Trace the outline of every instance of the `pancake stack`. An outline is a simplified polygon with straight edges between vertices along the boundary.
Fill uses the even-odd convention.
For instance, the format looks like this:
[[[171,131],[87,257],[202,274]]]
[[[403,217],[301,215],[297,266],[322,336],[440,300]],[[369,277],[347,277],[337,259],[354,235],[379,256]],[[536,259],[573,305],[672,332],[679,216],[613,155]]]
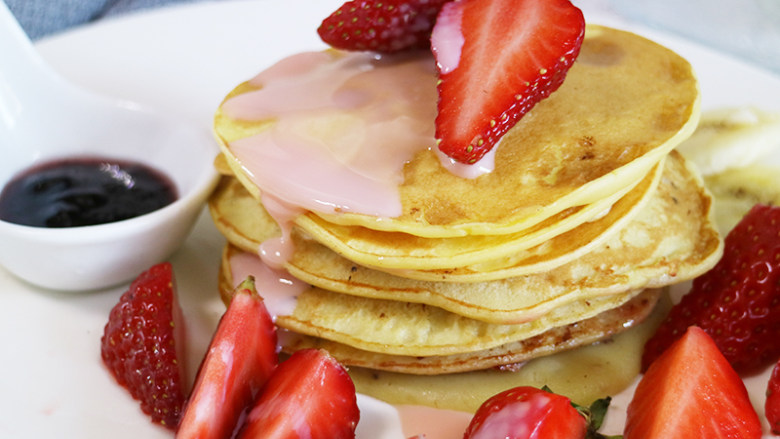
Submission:
[[[399,134],[399,139],[422,139],[405,161],[395,188],[400,208],[394,216],[344,209],[319,209],[297,204],[287,219],[269,213],[274,197],[269,197],[250,151],[285,124],[266,116],[249,117],[233,108],[264,97],[263,75],[236,87],[217,110],[214,129],[222,151],[215,164],[224,177],[208,203],[215,224],[228,241],[222,260],[220,288],[226,302],[233,287],[248,275],[260,276],[265,267],[259,256],[261,244],[282,238],[292,251],[280,261],[281,270],[307,285],[286,307],[274,307],[284,352],[310,347],[326,348],[349,368],[359,391],[393,402],[472,410],[495,392],[519,384],[547,385],[582,402],[620,391],[637,374],[642,343],[663,311],[664,287],[702,274],[719,259],[723,245],[712,220],[712,201],[698,174],[674,148],[694,131],[698,120],[699,90],[691,66],[674,52],[631,33],[589,25],[579,57],[561,88],[535,107],[504,137],[496,151],[493,171],[475,178],[460,177],[444,167],[427,135]],[[331,138],[362,129],[368,116],[350,106],[344,115],[328,108],[327,124],[308,114],[303,115],[309,137]],[[317,55],[325,69],[347,64],[386,80],[383,64],[368,56],[331,51]],[[422,67],[415,100],[423,96],[435,108],[435,73]],[[429,52],[392,61],[426,66]],[[337,142],[350,142],[352,133]]]

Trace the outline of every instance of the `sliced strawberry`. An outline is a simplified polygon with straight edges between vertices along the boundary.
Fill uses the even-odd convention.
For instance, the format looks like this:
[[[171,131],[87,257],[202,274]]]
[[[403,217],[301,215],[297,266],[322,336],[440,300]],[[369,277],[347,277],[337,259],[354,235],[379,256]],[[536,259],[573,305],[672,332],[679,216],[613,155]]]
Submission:
[[[429,38],[437,15],[443,4],[451,0],[351,0],[344,4],[323,21],[318,30],[321,39],[333,47],[345,50],[361,51],[366,50],[389,53],[410,48],[424,48],[429,46]]]
[[[153,421],[172,429],[177,425],[185,398],[183,389],[184,377],[183,363],[177,360],[183,356],[183,325],[174,282],[172,267],[169,263],[162,263],[152,267],[136,278],[111,311],[101,339],[101,355],[104,362],[120,385],[126,387],[134,398],[140,400],[142,410],[151,416]]]
[[[692,288],[671,311],[656,333],[646,344],[643,356],[644,369],[691,325],[699,326],[709,334],[735,369],[741,373],[753,372],[763,368],[775,361],[780,355],[780,207],[756,205],[726,237],[723,257],[713,269],[694,280]]]
[[[537,103],[559,88],[579,52],[584,35],[585,22],[581,11],[566,0],[462,0],[444,5],[436,22],[431,40],[440,74],[438,115],[436,121],[436,137],[441,151],[456,161],[469,164],[481,159],[515,123]]]
[[[736,439],[762,437],[760,421],[750,401],[744,384],[707,333],[696,326],[692,327],[651,365],[641,380],[628,407],[624,439],[674,438],[679,439],[723,438]]]
[[[530,386],[521,386],[500,393],[490,398],[481,405],[475,414],[464,435],[464,439],[484,439],[495,438],[518,439],[563,439],[584,438],[589,425],[586,420],[566,397]]]
[[[221,319],[199,370],[193,390],[182,417],[176,437],[205,439],[214,438],[230,438],[236,429],[240,417],[251,405],[253,400],[274,370],[278,361],[276,328],[261,298],[256,291],[253,278],[249,277],[236,288],[228,308]]]
[[[765,414],[770,426],[770,428],[775,435],[780,435],[780,360],[774,367],[769,380],[767,388],[765,406]]]
[[[239,435],[239,439],[295,439],[299,438],[316,439],[335,439],[354,438],[359,416],[354,385],[346,370],[331,356],[324,350],[309,349],[298,351],[280,365],[267,384],[247,419],[245,427]]]

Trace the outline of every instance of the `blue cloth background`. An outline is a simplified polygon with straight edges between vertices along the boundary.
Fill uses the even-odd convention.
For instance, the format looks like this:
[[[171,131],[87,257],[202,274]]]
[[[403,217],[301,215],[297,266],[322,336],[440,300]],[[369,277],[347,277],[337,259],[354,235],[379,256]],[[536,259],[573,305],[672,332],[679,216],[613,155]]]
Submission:
[[[4,0],[7,5],[32,40],[62,31],[71,27],[114,15],[149,8],[172,4],[198,1],[202,0]]]

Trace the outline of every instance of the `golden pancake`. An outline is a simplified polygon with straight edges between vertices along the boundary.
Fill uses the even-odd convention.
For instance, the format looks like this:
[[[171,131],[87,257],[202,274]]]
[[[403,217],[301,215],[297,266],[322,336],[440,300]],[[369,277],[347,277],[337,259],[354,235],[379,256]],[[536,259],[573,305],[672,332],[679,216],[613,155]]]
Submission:
[[[215,163],[225,177],[208,204],[215,223],[230,243],[223,252],[220,287],[226,301],[240,274],[252,274],[260,243],[282,232],[265,210],[259,174],[258,148],[274,144],[291,125],[302,130],[301,137],[338,150],[338,164],[352,169],[351,154],[364,154],[365,140],[384,145],[387,139],[410,152],[397,179],[400,215],[367,214],[332,202],[333,209],[310,206],[295,219],[291,237],[296,247],[285,268],[312,286],[298,294],[291,308],[274,308],[275,319],[284,336],[280,340],[286,351],[312,346],[325,347],[350,367],[357,390],[397,404],[422,404],[471,411],[493,393],[518,385],[548,385],[584,403],[623,390],[638,373],[642,344],[660,317],[611,337],[645,318],[658,299],[658,291],[644,289],[687,279],[710,267],[721,252],[721,241],[711,222],[711,201],[699,178],[672,150],[691,134],[699,118],[699,86],[688,62],[671,51],[632,33],[589,25],[579,57],[560,89],[538,104],[506,134],[495,151],[495,171],[476,178],[461,178],[446,170],[423,131],[412,143],[361,134],[373,121],[353,102],[297,115],[292,125],[286,118],[244,117],[233,103],[262,98],[275,82],[250,81],[235,88],[216,111],[214,129],[223,154]],[[317,54],[315,67],[349,64],[367,67],[349,78],[371,85],[384,64],[413,64],[420,80],[402,82],[426,96],[436,96],[431,55],[405,55],[394,59],[330,51]],[[288,166],[266,167],[269,182],[298,183],[274,172]],[[418,111],[401,102],[401,116],[420,121]],[[308,179],[296,161],[292,175]],[[268,197],[290,202],[284,195],[269,190]],[[435,99],[426,99],[419,105],[435,108]],[[607,337],[609,341],[572,349]],[[306,90],[296,90],[300,98],[308,100]],[[433,134],[433,120],[422,119]],[[320,160],[306,163],[324,169]]]
[[[214,167],[220,175],[227,176],[234,176],[234,175],[224,155],[220,153],[215,157],[214,162]]]
[[[432,376],[379,371],[366,368],[350,367],[349,372],[355,383],[357,391],[394,404],[422,405],[473,412],[488,398],[506,389],[525,385],[539,387],[547,385],[556,392],[567,395],[575,402],[587,406],[597,399],[620,393],[634,381],[639,373],[643,346],[665,315],[670,304],[666,297],[660,306],[641,324],[602,342],[531,360],[517,367],[504,370],[492,369],[480,371]]]
[[[368,351],[388,354],[414,356],[449,355],[478,351],[529,338],[552,328],[562,326],[592,317],[604,311],[621,306],[641,291],[623,292],[564,304],[531,321],[515,324],[493,324],[468,318],[429,305],[389,300],[373,299],[343,294],[312,287],[304,291],[298,296],[293,310],[288,314],[275,316],[277,326],[301,334],[323,338]],[[224,252],[222,273],[227,279],[232,280],[232,253],[228,250]],[[262,268],[258,257],[255,268],[244,266],[241,270],[249,270],[249,274],[259,275]],[[242,263],[246,264],[249,255],[243,255]]]
[[[537,318],[555,308],[573,301],[647,287],[658,287],[692,278],[710,268],[721,255],[721,240],[711,221],[711,201],[696,173],[691,171],[677,154],[673,154],[666,162],[666,172],[656,192],[636,218],[603,240],[592,234],[573,231],[569,237],[561,236],[543,245],[545,252],[539,251],[526,258],[530,267],[540,267],[535,273],[488,281],[463,283],[417,280],[369,269],[340,256],[313,240],[293,234],[296,251],[285,267],[297,278],[327,290],[372,298],[421,303],[442,308],[470,318],[500,324],[524,322]],[[256,253],[261,241],[278,235],[280,231],[259,205],[236,183],[222,182],[209,203],[215,223],[231,243],[248,252]],[[406,270],[404,276],[417,274]],[[546,264],[543,255],[551,255]],[[566,264],[554,264],[562,258]]]
[[[250,196],[244,187],[236,182],[236,178],[223,176],[209,198],[207,205],[213,221],[219,232],[223,235],[234,245],[248,252],[257,253],[262,242],[268,239],[281,236],[281,231],[278,225],[257,200]]]
[[[656,195],[635,219],[592,250],[562,265],[531,274],[490,281],[471,283],[420,281],[383,273],[363,267],[337,255],[311,240],[296,239],[297,250],[287,267],[297,278],[329,290],[369,297],[422,303],[443,308],[464,316],[495,323],[508,323],[528,321],[566,303],[633,289],[668,285],[696,277],[713,266],[722,254],[722,241],[712,221],[712,202],[700,179],[681,162],[669,159],[670,164]]]
[[[653,196],[663,168],[658,167],[654,173],[644,178],[640,184],[613,204],[610,197],[583,209],[570,209],[549,220],[557,227],[548,227],[547,220],[529,230],[509,235],[483,236],[469,236],[453,238],[424,238],[397,232],[380,232],[356,226],[322,227],[321,220],[310,221],[312,217],[300,217],[296,226],[318,241],[327,243],[338,252],[363,265],[373,265],[367,261],[380,263],[380,269],[415,268],[410,272],[403,272],[406,277],[437,280],[472,281],[501,278],[529,272],[530,261],[553,260],[542,256],[556,250],[558,258],[571,251],[591,247],[610,232],[626,224]],[[238,246],[248,251],[255,251],[261,242],[282,232],[275,224],[259,224],[273,221],[269,214],[237,182],[225,181],[212,196],[210,202],[211,211],[218,228]],[[603,214],[598,218],[580,225],[578,221],[568,221],[588,209],[598,210]],[[556,234],[578,224],[577,228],[566,237],[556,240]],[[371,256],[353,247],[376,249]],[[424,269],[444,265],[444,270],[432,271]],[[555,245],[546,244],[543,248],[530,249],[555,240]],[[537,271],[551,267],[549,263],[544,267],[537,267]],[[565,227],[560,227],[560,222],[569,222]],[[558,264],[565,262],[559,258]]]
[[[653,309],[660,294],[660,290],[652,289],[643,292],[619,307],[605,311],[591,318],[551,329],[532,337],[485,350],[445,356],[404,356],[365,351],[343,344],[324,339],[287,332],[280,338],[283,351],[290,353],[307,348],[322,348],[327,350],[347,366],[355,366],[387,371],[425,375],[434,375],[456,373],[493,368],[520,363],[532,359],[594,343],[607,338],[641,323]]]
[[[428,357],[418,359],[427,366],[414,367],[416,358],[409,358],[404,367],[415,373],[394,372],[350,365],[349,372],[355,382],[358,392],[376,397],[394,404],[418,404],[473,412],[486,399],[499,391],[520,385],[549,386],[582,404],[589,403],[598,398],[619,393],[631,383],[639,372],[642,347],[666,314],[670,305],[668,294],[661,294],[659,305],[639,324],[630,320],[623,322],[632,328],[609,337],[611,323],[602,321],[613,312],[609,311],[586,322],[602,322],[606,327],[592,326],[593,335],[600,333],[607,337],[600,342],[572,349],[567,339],[588,336],[578,332],[579,324],[552,330],[522,342],[483,352],[485,358],[473,357],[467,362],[501,363],[501,357],[491,358],[490,353],[499,354],[503,348],[508,356],[504,367],[467,372],[435,374],[439,366],[444,370],[458,367],[458,358],[469,358],[465,356],[438,357],[443,361]],[[384,367],[380,361],[389,360],[396,363],[401,357],[367,353],[339,344],[281,331],[280,342],[286,352],[309,346],[327,346],[336,356],[353,357],[356,352],[362,352],[362,363],[377,361],[371,366]],[[658,291],[651,291],[631,301],[648,301],[628,313],[638,312],[637,319],[643,318],[650,304],[655,302]],[[220,291],[228,302],[234,282],[228,269],[220,272]],[[529,355],[540,355],[518,365],[511,360],[520,359],[524,352]]]
[[[277,326],[288,331],[281,343],[287,352],[316,345],[325,348],[346,364],[419,374],[434,374],[481,369],[518,362],[597,341],[633,326],[644,320],[658,300],[660,290],[653,289],[609,296],[560,307],[549,315],[526,324],[506,325],[488,325],[462,318],[434,307],[419,306],[405,302],[362,299],[311,288],[301,294],[291,315],[276,315]],[[220,293],[227,304],[234,287],[247,275],[255,275],[245,265],[238,269],[238,279],[231,260],[239,250],[228,246],[223,253],[223,260],[220,272]],[[401,347],[394,341],[378,347],[377,339],[383,337],[398,340],[409,346]],[[463,346],[431,346],[431,342],[455,340]],[[486,340],[491,337],[518,338],[499,344]],[[494,345],[489,347],[472,349],[474,341]],[[331,323],[335,319],[343,321],[343,325]],[[427,349],[429,353],[423,354],[421,349]]]
[[[515,324],[493,324],[471,319],[430,306],[405,302],[363,298],[312,288],[298,297],[298,304],[291,315],[277,316],[277,326],[302,334],[324,338],[371,352],[411,356],[449,355],[484,350],[537,335],[549,329],[589,318],[607,310],[620,306],[635,296],[636,292],[617,294],[570,303],[559,307],[532,321]]]
[[[638,213],[654,193],[663,170],[663,161],[637,185],[631,185],[590,205],[567,209],[527,229],[515,233],[499,235],[470,235],[459,237],[437,238],[427,238],[400,232],[379,231],[359,226],[339,225],[328,223],[318,216],[308,215],[299,216],[295,225],[317,241],[358,264],[384,270],[451,270],[467,266],[477,272],[495,271],[499,268],[516,266],[516,260],[524,255],[523,251],[536,247],[572,230],[585,229],[581,236],[589,235],[593,237],[604,234],[615,225],[625,223]],[[406,276],[415,277],[412,272]]]
[[[700,272],[702,265],[707,266],[717,255],[719,238],[711,223],[711,201],[695,172],[687,168],[674,153],[667,163],[662,182],[655,192],[642,203],[635,214],[621,216],[621,201],[599,220],[586,223],[573,230],[557,236],[534,248],[518,253],[496,268],[495,263],[479,264],[448,270],[387,270],[392,276],[371,273],[367,275],[367,269],[337,255],[311,240],[296,240],[297,249],[287,268],[302,279],[329,289],[345,292],[348,277],[357,284],[393,289],[392,295],[403,294],[405,289],[436,291],[442,282],[479,282],[524,276],[551,271],[565,264],[578,264],[575,259],[588,255],[585,263],[610,266],[612,273],[621,273],[634,268],[641,270],[649,269],[658,259],[658,252],[663,240],[632,242],[627,233],[669,237],[674,236],[681,240],[665,249],[666,265],[679,265],[681,269],[679,281]],[[434,282],[435,288],[430,283],[396,279],[399,277]],[[693,209],[674,201],[685,199]],[[666,272],[668,267],[657,276],[676,276]],[[483,286],[475,286],[476,290],[484,290]],[[627,259],[622,251],[632,255]],[[501,293],[502,301],[508,296]],[[568,267],[572,271],[579,271],[575,268]],[[538,289],[536,284],[530,289]]]
[[[406,165],[399,191],[402,213],[392,219],[352,213],[306,213],[310,219],[324,225],[353,225],[426,237],[447,237],[517,233],[568,210],[586,206],[614,195],[647,174],[673,148],[693,131],[698,119],[699,92],[697,82],[687,61],[662,46],[631,33],[597,26],[589,26],[578,60],[570,70],[564,83],[556,92],[533,108],[504,138],[496,151],[495,171],[474,179],[460,178],[446,171],[431,150],[422,150]],[[271,120],[250,121],[230,119],[219,108],[215,120],[215,131],[229,165],[254,197],[259,199],[260,191],[250,177],[252,173],[233,152],[230,142],[264,132]],[[257,89],[246,84],[238,87],[227,99]],[[593,218],[583,214],[579,219],[584,222]],[[321,136],[330,136],[326,125]],[[351,55],[333,54],[334,58]]]

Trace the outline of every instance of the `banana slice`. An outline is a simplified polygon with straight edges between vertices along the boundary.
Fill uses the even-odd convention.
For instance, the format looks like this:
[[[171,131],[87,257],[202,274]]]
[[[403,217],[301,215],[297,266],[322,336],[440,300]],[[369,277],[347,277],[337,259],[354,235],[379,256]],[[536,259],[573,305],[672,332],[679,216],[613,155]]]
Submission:
[[[720,233],[726,235],[756,203],[780,205],[780,150],[780,112],[773,112],[751,107],[720,109],[704,113],[694,134],[676,149],[694,163],[704,177],[705,184],[715,198],[715,220]]]
[[[753,206],[758,203],[773,205],[780,205],[780,166],[752,165],[731,169],[705,177],[705,183],[715,198],[715,220],[719,231],[725,236]]]
[[[704,113],[694,134],[677,148],[686,158],[694,162],[704,176],[718,174],[729,169],[745,167],[759,162],[772,164],[780,168],[780,113],[749,107],[721,109]]]

